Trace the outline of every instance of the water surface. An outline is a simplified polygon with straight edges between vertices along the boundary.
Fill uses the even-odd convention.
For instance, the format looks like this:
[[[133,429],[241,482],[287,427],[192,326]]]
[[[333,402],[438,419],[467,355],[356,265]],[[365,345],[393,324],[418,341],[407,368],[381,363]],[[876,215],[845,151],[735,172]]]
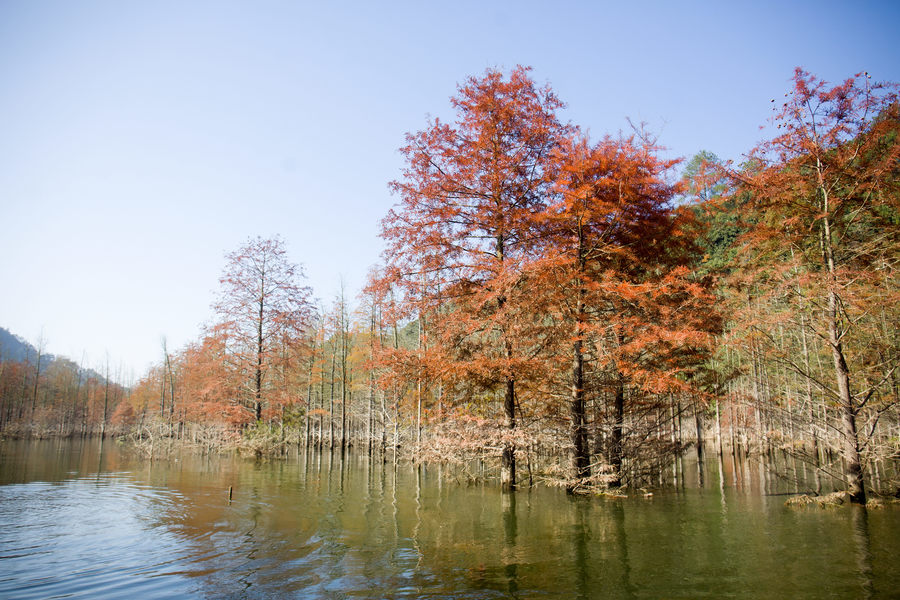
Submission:
[[[342,462],[339,454],[300,454],[284,461],[258,462],[236,458],[185,456],[151,463],[108,441],[102,446],[96,441],[3,442],[0,446],[0,598],[492,598],[855,598],[900,597],[900,509],[788,509],[778,491],[784,488],[750,465],[706,473],[707,488],[687,485],[643,499],[570,498],[556,489],[539,488],[503,495],[495,486],[458,483],[435,467],[419,468],[352,455]]]

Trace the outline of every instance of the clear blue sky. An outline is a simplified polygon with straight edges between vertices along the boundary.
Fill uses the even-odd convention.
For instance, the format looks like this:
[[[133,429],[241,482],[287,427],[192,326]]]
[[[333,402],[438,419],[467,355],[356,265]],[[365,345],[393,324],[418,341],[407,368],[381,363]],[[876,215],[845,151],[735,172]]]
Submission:
[[[403,166],[397,151],[406,132],[423,128],[428,115],[450,117],[448,101],[460,81],[489,67],[532,66],[534,79],[549,83],[569,106],[564,116],[598,136],[628,128],[626,118],[647,123],[674,155],[689,157],[703,148],[736,160],[759,140],[773,99],[787,91],[793,68],[799,65],[832,82],[867,69],[875,79],[900,81],[900,53],[897,42],[900,2],[662,2],[650,3],[598,2],[303,2],[3,0],[0,13],[0,325],[33,341],[43,329],[49,351],[101,364],[105,353],[138,377],[160,354],[161,335],[175,348],[195,338],[210,309],[225,254],[252,236],[283,235],[292,259],[303,264],[317,296],[329,303],[343,276],[351,293],[357,291],[380,254],[379,221],[394,202],[386,187]]]

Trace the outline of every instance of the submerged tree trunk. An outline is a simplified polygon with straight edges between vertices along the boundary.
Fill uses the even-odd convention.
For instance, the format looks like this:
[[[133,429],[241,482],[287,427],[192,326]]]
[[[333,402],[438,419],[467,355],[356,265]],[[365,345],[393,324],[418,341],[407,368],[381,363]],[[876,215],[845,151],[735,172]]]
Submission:
[[[511,439],[504,442],[501,459],[501,486],[504,491],[513,491],[516,487],[516,467],[515,444]],[[511,435],[516,428],[515,403],[515,380],[509,375],[506,380],[506,392],[504,402],[504,408],[506,419],[506,427]]]
[[[702,462],[704,458],[704,438],[702,416],[699,406],[695,406],[694,414],[696,431],[698,460]]]
[[[584,389],[583,356],[582,340],[578,337],[574,343],[573,351],[571,405],[573,456],[573,468],[576,481],[573,485],[577,485],[581,481],[590,477],[589,451],[586,421]]]
[[[612,437],[610,451],[610,464],[612,468],[614,478],[610,483],[610,487],[618,487],[622,485],[622,467],[624,454],[623,441],[624,417],[624,382],[622,376],[617,371],[616,375],[617,379],[615,391],[614,404],[614,422],[612,430]]]

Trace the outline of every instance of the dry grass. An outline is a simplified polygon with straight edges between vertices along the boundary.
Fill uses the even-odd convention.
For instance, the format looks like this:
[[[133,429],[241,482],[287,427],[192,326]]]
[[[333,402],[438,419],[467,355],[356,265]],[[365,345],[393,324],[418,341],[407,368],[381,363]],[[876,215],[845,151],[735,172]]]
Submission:
[[[845,491],[841,491],[821,496],[811,495],[800,495],[789,498],[785,503],[786,506],[808,506],[812,505],[824,508],[831,508],[850,504],[850,494]],[[900,506],[900,499],[892,498],[885,498],[870,496],[865,507],[878,509],[891,505],[896,506]]]

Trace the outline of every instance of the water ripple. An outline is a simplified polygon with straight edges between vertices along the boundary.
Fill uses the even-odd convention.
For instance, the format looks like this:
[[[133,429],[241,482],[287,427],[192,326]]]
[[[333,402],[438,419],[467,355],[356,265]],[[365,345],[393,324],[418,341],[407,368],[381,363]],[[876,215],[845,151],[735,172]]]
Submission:
[[[900,512],[874,511],[864,520],[852,511],[798,512],[753,496],[714,489],[655,495],[653,502],[573,499],[549,489],[524,490],[512,499],[493,487],[436,486],[417,471],[372,465],[370,470],[341,468],[337,457],[270,464],[201,458],[152,464],[126,460],[114,446],[107,459],[110,471],[75,477],[68,467],[40,470],[40,443],[14,448],[0,447],[0,598],[448,598],[821,597],[861,597],[868,590],[890,594],[900,589],[900,576],[895,568],[900,536]],[[87,453],[73,457],[94,471],[103,461]],[[25,473],[49,480],[26,482]]]
[[[1,563],[0,596],[7,598],[46,598],[69,597],[114,598],[123,596],[126,589],[143,597],[164,597],[191,591],[190,581],[177,578],[153,580],[151,576],[184,561],[185,550],[172,535],[154,526],[156,515],[178,512],[179,494],[134,483],[124,473],[108,473],[102,475],[51,483],[40,482],[0,486],[0,524],[5,532],[0,542]]]

